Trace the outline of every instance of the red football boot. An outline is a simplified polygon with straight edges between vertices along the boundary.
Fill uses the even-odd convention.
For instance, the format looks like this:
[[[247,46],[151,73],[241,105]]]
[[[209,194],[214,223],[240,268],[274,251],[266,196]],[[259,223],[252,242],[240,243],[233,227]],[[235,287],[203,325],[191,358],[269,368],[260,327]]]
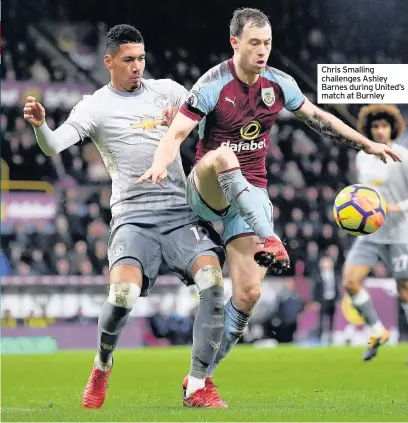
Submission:
[[[190,408],[227,408],[227,404],[222,401],[216,389],[215,385],[210,378],[206,378],[205,383],[205,387],[196,391],[186,399],[186,393],[188,381],[188,376],[186,376],[183,381],[182,391],[183,401],[183,406]]]
[[[278,274],[284,269],[290,267],[290,262],[288,254],[282,242],[274,237],[269,237],[262,240],[263,247],[258,249],[254,254],[254,258],[257,264],[263,267],[267,267],[271,266]]]
[[[212,377],[207,377],[205,381],[206,385],[205,384],[206,388],[211,394],[219,403],[223,404],[223,407],[219,407],[222,408],[227,408],[228,406],[221,398],[217,390],[217,386],[214,383]]]
[[[94,366],[90,377],[84,390],[83,395],[83,407],[86,408],[97,409],[101,408],[105,400],[108,383],[109,376],[112,370],[112,368],[106,371],[100,369]]]

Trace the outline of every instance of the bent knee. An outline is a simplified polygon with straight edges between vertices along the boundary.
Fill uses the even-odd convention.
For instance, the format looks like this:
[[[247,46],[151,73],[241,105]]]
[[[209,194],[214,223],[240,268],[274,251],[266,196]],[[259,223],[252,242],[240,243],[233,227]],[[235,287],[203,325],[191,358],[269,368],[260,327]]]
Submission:
[[[109,290],[108,302],[115,306],[124,308],[131,309],[135,306],[136,302],[140,295],[141,291],[140,287],[135,283],[111,283]]]
[[[259,300],[261,295],[260,286],[247,287],[249,288],[239,290],[234,297],[234,302],[238,308],[248,311],[253,309],[256,304]]]
[[[141,287],[143,279],[143,274],[141,269],[141,265],[138,260],[129,258],[120,260],[113,265],[110,271],[110,283],[134,283]]]
[[[224,146],[220,146],[215,150],[216,156],[217,157],[223,157],[227,158],[232,157],[230,158],[234,158],[238,157],[236,155],[230,147]]]
[[[143,281],[143,275],[138,261],[134,259],[123,259],[114,264],[110,272],[110,281],[108,302],[115,306],[132,309],[140,295]]]
[[[219,287],[223,288],[224,284],[221,267],[219,265],[207,264],[197,270],[194,275],[194,281],[199,291],[203,291],[209,288],[214,287]]]
[[[215,150],[215,154],[214,158],[216,171],[218,172],[226,170],[232,167],[239,167],[239,163],[238,159],[236,155],[231,148],[224,146],[220,146]]]
[[[342,283],[344,288],[349,294],[353,295],[357,293],[361,288],[363,279],[357,275],[353,274],[353,272],[346,272],[343,274]]]

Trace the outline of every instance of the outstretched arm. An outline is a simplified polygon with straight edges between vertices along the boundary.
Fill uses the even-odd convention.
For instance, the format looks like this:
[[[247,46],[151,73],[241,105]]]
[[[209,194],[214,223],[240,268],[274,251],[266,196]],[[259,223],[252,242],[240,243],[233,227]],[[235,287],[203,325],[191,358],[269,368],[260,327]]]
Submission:
[[[307,125],[320,134],[334,141],[338,141],[360,150],[364,150],[365,153],[379,156],[383,162],[387,162],[387,156],[391,157],[394,161],[402,162],[400,156],[389,147],[384,144],[375,143],[356,131],[333,115],[319,108],[306,99],[301,107],[294,113],[296,117],[305,122]]]
[[[79,142],[81,138],[77,130],[72,125],[64,124],[54,131],[49,128],[45,120],[45,109],[35,98],[30,96],[27,101],[24,107],[24,119],[33,126],[37,141],[38,144],[45,155],[51,156],[60,152]]]
[[[178,112],[169,128],[167,133],[160,142],[158,147],[155,153],[152,165],[137,181],[136,183],[141,184],[151,178],[153,184],[159,183],[167,177],[167,168],[175,159],[180,146],[190,133],[194,129],[198,123],[198,121],[191,119],[183,114]]]
[[[52,156],[59,153],[75,144],[81,140],[78,131],[72,126],[68,124],[64,124],[60,126],[60,127],[53,131],[49,128],[45,121],[40,127],[34,127],[34,131],[36,136],[37,142],[44,154],[48,156]]]

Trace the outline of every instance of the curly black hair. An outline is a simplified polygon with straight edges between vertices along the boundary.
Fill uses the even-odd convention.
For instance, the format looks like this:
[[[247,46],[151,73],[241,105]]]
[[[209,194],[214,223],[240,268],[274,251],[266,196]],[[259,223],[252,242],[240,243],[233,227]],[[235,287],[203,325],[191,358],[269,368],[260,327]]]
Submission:
[[[391,138],[393,140],[401,136],[405,129],[405,123],[399,109],[395,105],[377,104],[366,106],[364,106],[360,111],[357,124],[357,130],[370,139],[373,139],[371,132],[372,124],[374,121],[383,119],[390,123],[392,129]]]

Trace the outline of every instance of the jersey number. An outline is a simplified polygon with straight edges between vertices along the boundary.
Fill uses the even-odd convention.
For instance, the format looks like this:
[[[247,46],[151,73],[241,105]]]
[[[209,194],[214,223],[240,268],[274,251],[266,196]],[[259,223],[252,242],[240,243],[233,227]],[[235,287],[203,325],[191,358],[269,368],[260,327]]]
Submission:
[[[408,255],[404,254],[405,255],[401,255],[392,259],[394,271],[396,272],[400,272],[406,270],[408,266]]]
[[[209,237],[209,233],[207,229],[206,228],[193,226],[189,229],[193,232],[197,242],[209,240],[208,235]]]

